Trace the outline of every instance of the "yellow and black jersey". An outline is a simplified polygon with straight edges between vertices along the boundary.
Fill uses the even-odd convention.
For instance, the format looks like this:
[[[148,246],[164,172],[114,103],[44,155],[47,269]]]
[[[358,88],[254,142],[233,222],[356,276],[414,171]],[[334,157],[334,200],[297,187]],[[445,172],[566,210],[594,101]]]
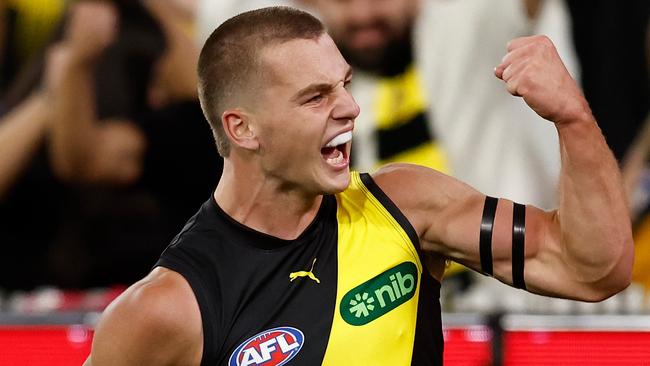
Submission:
[[[352,184],[341,194],[325,196],[314,220],[296,240],[284,240],[256,231],[237,222],[220,209],[213,199],[207,201],[163,253],[157,265],[177,271],[187,279],[197,299],[202,317],[204,340],[202,365],[353,365],[441,365],[443,346],[439,300],[440,284],[429,275],[420,257],[418,236],[406,218],[367,174],[352,173]]]

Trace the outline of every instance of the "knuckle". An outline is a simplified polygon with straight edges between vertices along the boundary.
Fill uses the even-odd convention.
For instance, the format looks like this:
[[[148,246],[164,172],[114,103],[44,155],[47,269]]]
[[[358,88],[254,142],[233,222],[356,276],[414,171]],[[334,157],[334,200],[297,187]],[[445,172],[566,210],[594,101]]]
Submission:
[[[512,79],[507,80],[506,85],[507,90],[512,93],[518,89],[519,84],[519,80],[515,78],[510,78]]]
[[[532,89],[532,86],[527,82],[523,82],[521,83],[520,83],[517,89],[517,94],[520,95],[528,95]]]
[[[542,36],[540,43],[543,49],[546,50],[552,49],[554,47],[553,43],[550,38],[549,38],[546,36]]]

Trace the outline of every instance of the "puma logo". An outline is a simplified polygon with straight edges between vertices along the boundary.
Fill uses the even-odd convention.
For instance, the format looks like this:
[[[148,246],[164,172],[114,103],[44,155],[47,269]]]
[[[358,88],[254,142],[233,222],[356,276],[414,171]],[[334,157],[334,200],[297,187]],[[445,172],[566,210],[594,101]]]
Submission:
[[[320,280],[312,273],[316,260],[316,258],[314,258],[311,268],[309,271],[299,271],[290,273],[289,278],[290,276],[290,283],[294,280],[299,277],[307,277],[313,280],[317,283],[320,283]]]

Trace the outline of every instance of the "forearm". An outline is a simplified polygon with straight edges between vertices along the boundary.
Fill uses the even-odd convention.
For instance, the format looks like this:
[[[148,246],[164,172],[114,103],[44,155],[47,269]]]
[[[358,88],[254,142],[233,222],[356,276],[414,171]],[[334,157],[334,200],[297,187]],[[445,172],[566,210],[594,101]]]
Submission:
[[[507,44],[508,53],[495,69],[495,75],[506,83],[507,90],[513,95],[522,97],[528,106],[540,116],[555,123],[559,136],[562,170],[560,178],[559,209],[551,215],[540,214],[530,215],[535,209],[529,208],[526,214],[525,280],[529,289],[535,292],[591,301],[601,300],[619,291],[629,284],[633,259],[633,247],[630,221],[622,181],[617,163],[608,147],[580,89],[563,64],[552,41],[547,36],[532,36],[514,39]]]
[[[46,130],[47,120],[47,103],[45,97],[39,94],[35,94],[16,107],[13,111],[0,120],[0,198],[1,200],[20,174],[26,167],[41,143]]]
[[[54,170],[62,178],[68,180],[80,180],[86,175],[85,169],[93,158],[94,147],[97,143],[98,137],[98,128],[95,114],[93,76],[93,65],[70,63],[63,71],[60,83],[56,87],[53,93],[52,114],[53,118],[50,137],[50,155]]]
[[[626,268],[631,266],[633,244],[627,202],[617,162],[609,149],[601,132],[590,113],[585,112],[578,118],[557,125],[561,149],[562,171],[560,182],[560,206],[556,218],[559,226],[563,259],[574,273],[577,281],[585,283],[602,283],[607,288],[608,277],[614,280],[626,275]]]

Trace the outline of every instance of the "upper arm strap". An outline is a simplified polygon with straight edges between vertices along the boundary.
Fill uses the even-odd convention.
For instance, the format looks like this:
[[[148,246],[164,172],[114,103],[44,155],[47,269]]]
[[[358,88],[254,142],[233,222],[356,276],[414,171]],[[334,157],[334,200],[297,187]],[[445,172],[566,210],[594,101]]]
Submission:
[[[526,290],[526,286],[524,278],[525,248],[525,215],[526,209],[525,205],[514,203],[513,210],[512,244],[512,267],[513,285],[514,287]]]
[[[495,216],[498,200],[497,198],[486,196],[484,206],[480,230],[480,235],[479,242],[480,252],[481,270],[484,274],[492,276],[493,274],[492,240],[492,236]]]

